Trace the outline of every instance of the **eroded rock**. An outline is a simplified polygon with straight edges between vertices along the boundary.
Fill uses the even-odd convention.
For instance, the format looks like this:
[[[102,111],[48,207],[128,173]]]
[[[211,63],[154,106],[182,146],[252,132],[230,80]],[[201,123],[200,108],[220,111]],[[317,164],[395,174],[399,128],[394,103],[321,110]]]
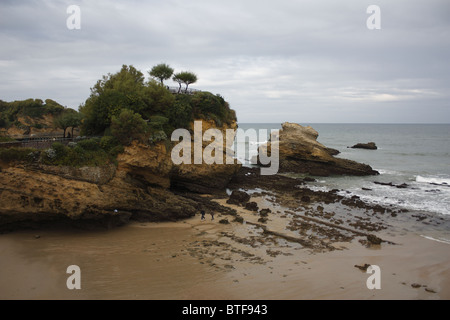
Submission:
[[[367,175],[375,175],[380,174],[368,165],[345,159],[334,157],[336,150],[328,148],[317,141],[318,136],[318,132],[311,127],[304,127],[298,124],[286,122],[282,124],[282,128],[279,133],[278,141],[270,142],[262,147],[262,151],[270,154],[272,147],[278,147],[279,153],[279,172],[289,172],[302,173],[317,176],[342,175],[356,175],[360,176]]]

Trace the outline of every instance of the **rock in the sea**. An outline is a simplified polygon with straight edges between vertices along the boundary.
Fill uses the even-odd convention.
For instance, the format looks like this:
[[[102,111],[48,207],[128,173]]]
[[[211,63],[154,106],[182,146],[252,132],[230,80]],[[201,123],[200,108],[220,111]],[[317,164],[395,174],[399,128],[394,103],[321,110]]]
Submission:
[[[290,172],[307,174],[315,176],[346,175],[355,175],[359,176],[380,174],[368,165],[345,159],[333,157],[337,152],[332,149],[328,148],[317,141],[318,136],[318,132],[311,127],[304,127],[298,124],[292,123],[283,123],[282,128],[278,135],[278,139],[268,143],[261,148],[264,152],[270,154],[272,147],[278,147],[279,153],[279,172]]]
[[[371,142],[367,143],[359,143],[351,147],[351,148],[356,149],[361,149],[376,150],[378,149],[375,143],[374,142]]]

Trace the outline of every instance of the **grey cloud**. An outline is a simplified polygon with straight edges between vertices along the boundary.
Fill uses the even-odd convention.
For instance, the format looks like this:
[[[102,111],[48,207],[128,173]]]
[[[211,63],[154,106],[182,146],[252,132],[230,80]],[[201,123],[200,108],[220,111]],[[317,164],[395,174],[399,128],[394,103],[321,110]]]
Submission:
[[[156,63],[165,62],[180,70],[193,70],[199,75],[198,88],[222,94],[236,110],[241,122],[297,121],[302,122],[439,122],[450,118],[448,87],[449,83],[450,23],[448,19],[450,4],[446,1],[376,1],[381,9],[382,29],[371,31],[366,28],[367,8],[373,1],[346,0],[342,1],[237,1],[178,1],[36,1],[4,1],[0,3],[0,42],[0,99],[51,98],[75,109],[88,97],[90,88],[102,75],[118,71],[122,64],[131,64],[145,73]],[[77,3],[82,9],[82,30],[67,30],[65,23],[67,18],[66,7]]]

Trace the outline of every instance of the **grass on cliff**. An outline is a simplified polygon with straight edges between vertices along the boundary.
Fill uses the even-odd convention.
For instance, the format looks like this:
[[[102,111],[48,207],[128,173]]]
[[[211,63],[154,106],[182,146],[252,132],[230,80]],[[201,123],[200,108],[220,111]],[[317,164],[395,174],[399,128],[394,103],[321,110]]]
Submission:
[[[117,163],[117,155],[123,151],[123,146],[118,143],[113,137],[107,136],[100,138],[94,138],[77,142],[71,143],[67,146],[57,142],[53,144],[51,148],[41,152],[40,161],[41,163],[49,165],[78,167],[91,166],[101,166],[112,163]]]
[[[0,149],[0,161],[7,163],[39,163],[47,165],[58,166],[84,167],[102,166],[112,163],[117,164],[117,155],[123,151],[123,146],[119,144],[115,138],[110,136],[106,136],[102,138],[94,138],[70,143],[66,146],[58,142],[53,143],[51,148],[44,150],[39,150],[31,148],[22,148],[16,147],[5,149]]]
[[[14,147],[10,148],[0,149],[0,161],[5,162],[3,163],[22,162],[31,162],[32,160],[32,154],[38,150],[31,148],[23,148]]]

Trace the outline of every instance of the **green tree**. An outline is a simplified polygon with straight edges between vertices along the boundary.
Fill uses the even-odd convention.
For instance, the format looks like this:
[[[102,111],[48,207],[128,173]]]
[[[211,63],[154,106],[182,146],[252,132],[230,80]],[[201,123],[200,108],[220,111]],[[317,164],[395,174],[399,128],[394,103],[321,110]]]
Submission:
[[[123,109],[119,115],[120,116],[113,116],[111,120],[111,133],[120,143],[124,145],[128,145],[134,140],[138,140],[143,141],[147,133],[148,129],[147,123],[142,119],[141,115],[135,113],[131,110],[127,109]]]
[[[184,72],[180,72],[174,75],[173,80],[174,81],[178,83],[180,87],[178,93],[182,92],[181,91],[181,84],[183,83],[186,85],[185,90],[186,94],[190,84],[196,83],[198,79],[196,74],[191,72],[183,71]]]
[[[54,126],[56,127],[64,130],[63,135],[64,139],[66,136],[66,130],[71,127],[72,127],[72,138],[73,136],[73,130],[75,127],[79,127],[81,123],[81,115],[77,112],[76,111],[71,109],[68,109],[65,111],[59,116],[54,119]]]
[[[172,79],[173,81],[178,83],[179,85],[178,93],[182,92],[181,91],[181,87],[183,83],[182,76],[180,79],[179,74],[175,74]]]
[[[79,128],[81,126],[83,118],[83,115],[79,113],[73,113],[72,116],[71,123],[70,128],[71,126],[71,133],[72,139],[74,136],[74,132],[73,132],[75,128]]]
[[[162,86],[163,85],[164,85],[163,81],[171,78],[174,72],[174,69],[169,66],[169,65],[162,63],[153,67],[149,72],[150,76],[160,80]]]
[[[115,74],[109,74],[98,81],[91,90],[91,95],[79,109],[85,118],[82,128],[83,133],[88,135],[97,134],[101,134],[110,126],[112,117],[120,114],[121,110],[126,108],[136,112],[141,113],[148,108],[148,103],[146,97],[148,88],[145,83],[145,79],[143,73],[137,70],[132,66],[123,65],[121,70]]]
[[[173,105],[175,99],[174,95],[170,93],[167,89],[160,85],[154,80],[150,80],[147,84],[144,97],[145,103],[145,108],[139,112],[143,117],[143,118],[147,120],[151,117],[158,114],[164,114],[166,109]]]

